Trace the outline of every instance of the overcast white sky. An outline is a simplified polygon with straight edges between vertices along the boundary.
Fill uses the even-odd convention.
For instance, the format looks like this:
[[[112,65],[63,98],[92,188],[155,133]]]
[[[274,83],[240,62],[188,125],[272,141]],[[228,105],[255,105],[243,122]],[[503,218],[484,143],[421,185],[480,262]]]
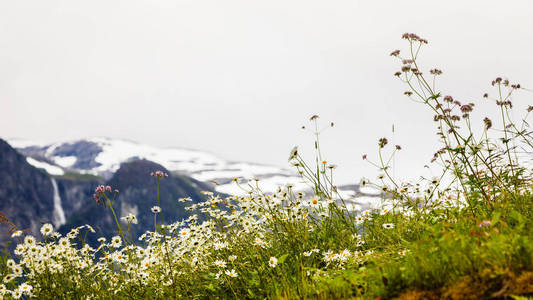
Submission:
[[[391,75],[399,68],[397,62],[388,56],[391,50],[407,46],[400,38],[403,32],[415,32],[429,40],[430,44],[422,54],[426,68],[438,67],[444,71],[441,83],[443,93],[464,101],[478,100],[495,76],[502,75],[529,87],[533,87],[533,1],[397,1],[330,1],[174,0],[170,1],[102,0],[80,1],[0,0],[0,137],[16,137],[49,141],[95,136],[121,137],[159,146],[175,146],[206,150],[228,159],[258,162],[287,166],[286,157],[294,144],[312,144],[312,137],[298,129],[315,113],[324,121],[334,121],[337,127],[324,133],[323,145],[329,160],[339,165],[339,177],[342,182],[354,181],[372,171],[360,158],[363,153],[375,154],[377,138],[390,135],[391,124],[396,124],[395,143],[403,144],[404,150],[397,160],[402,172],[415,173],[428,162],[436,146],[431,112],[403,97],[404,86]],[[527,93],[517,101],[533,104],[533,93]]]

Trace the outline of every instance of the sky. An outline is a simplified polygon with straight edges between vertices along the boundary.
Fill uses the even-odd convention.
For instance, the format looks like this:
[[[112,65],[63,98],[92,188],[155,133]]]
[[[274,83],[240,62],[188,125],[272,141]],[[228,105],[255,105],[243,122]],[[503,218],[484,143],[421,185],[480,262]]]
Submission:
[[[389,54],[393,49],[406,49],[407,44],[400,36],[405,32],[414,32],[430,41],[419,58],[426,71],[436,66],[444,72],[437,84],[439,90],[465,102],[480,101],[484,92],[494,92],[489,83],[497,76],[503,76],[526,87],[533,87],[533,1],[434,1],[424,0],[394,1],[198,0],[94,0],[90,1],[70,0],[0,0],[0,138],[16,137],[49,142],[95,136],[123,138],[162,147],[182,147],[204,150],[230,160],[257,162],[286,167],[289,150],[297,144],[307,156],[312,152],[313,134],[299,129],[316,113],[325,127],[331,120],[336,126],[321,133],[321,143],[327,160],[338,165],[336,178],[342,183],[353,183],[363,176],[372,177],[377,173],[360,155],[376,158],[378,138],[385,136],[404,147],[395,160],[397,176],[417,177],[439,147],[431,114],[423,105],[409,101],[403,94],[407,87],[393,76],[400,66]],[[524,92],[514,99],[519,107],[533,104],[533,93]],[[490,108],[477,107],[481,117],[492,112]]]

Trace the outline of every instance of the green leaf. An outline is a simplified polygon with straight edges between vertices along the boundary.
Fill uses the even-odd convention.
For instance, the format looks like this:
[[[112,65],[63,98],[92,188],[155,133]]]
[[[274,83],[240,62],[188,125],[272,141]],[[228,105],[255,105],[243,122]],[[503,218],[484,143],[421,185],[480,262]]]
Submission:
[[[281,264],[285,261],[288,256],[288,254],[286,254],[282,255],[278,260],[278,263]]]
[[[501,215],[501,212],[497,211],[499,212],[495,212],[492,217],[492,224],[494,225],[498,223],[500,219]]]

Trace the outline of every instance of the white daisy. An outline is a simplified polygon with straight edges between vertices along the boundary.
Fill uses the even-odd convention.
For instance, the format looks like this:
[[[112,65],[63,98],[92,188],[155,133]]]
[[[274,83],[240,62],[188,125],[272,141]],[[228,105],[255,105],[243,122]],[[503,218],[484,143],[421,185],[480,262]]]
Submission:
[[[269,266],[273,268],[275,268],[278,262],[278,259],[275,257],[270,257],[269,262]]]
[[[386,229],[390,229],[394,228],[394,224],[390,223],[386,223],[382,224],[382,227]]]
[[[227,270],[226,269],[225,274],[231,277],[236,277],[238,276],[237,272],[233,269],[231,270]]]
[[[47,236],[53,233],[53,228],[52,224],[46,223],[48,224],[45,224],[41,227],[40,232],[41,232],[43,236]]]
[[[217,260],[213,263],[217,266],[221,268],[225,268],[226,266],[226,262],[222,260]]]
[[[115,248],[119,248],[122,244],[122,240],[121,240],[120,236],[114,236],[111,241],[111,245]]]

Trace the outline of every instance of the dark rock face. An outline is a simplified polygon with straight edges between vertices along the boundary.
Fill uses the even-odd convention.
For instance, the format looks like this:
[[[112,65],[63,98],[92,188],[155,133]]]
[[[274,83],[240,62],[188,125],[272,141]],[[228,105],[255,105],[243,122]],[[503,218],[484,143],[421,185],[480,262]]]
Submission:
[[[173,175],[161,165],[145,160],[138,160],[130,162],[123,163],[119,169],[106,184],[120,191],[113,205],[118,218],[125,216],[129,213],[136,215],[139,223],[131,226],[132,236],[136,238],[147,230],[154,230],[154,216],[150,208],[157,205],[156,192],[156,179],[149,174],[158,170],[169,173],[169,177],[160,179],[159,191],[160,197],[160,204],[165,223],[167,224],[189,217],[185,207],[191,203],[181,203],[176,200],[182,197],[191,197],[195,203],[206,197],[199,192],[203,190],[211,190],[209,186],[188,177]],[[92,226],[97,230],[97,234],[88,234],[87,241],[92,244],[100,236],[110,237],[117,234],[117,228],[112,214],[108,208],[97,204],[92,198],[92,193],[98,182],[92,188],[90,197],[81,201],[81,209],[69,217],[67,223],[62,228],[61,232],[68,232],[71,228],[88,224]],[[81,188],[77,191],[81,194],[87,193],[85,189]],[[127,228],[126,223],[122,223],[123,229]],[[71,202],[66,195],[66,202]]]
[[[102,165],[94,160],[103,149],[97,144],[92,142],[86,141],[81,140],[73,143],[68,144],[64,144],[58,147],[53,150],[52,155],[62,157],[73,156],[77,157],[75,164],[71,167],[75,169],[84,170],[88,170]]]
[[[56,179],[60,196],[62,201],[62,206],[67,220],[81,210],[83,210],[88,204],[92,204],[94,190],[97,185],[103,184],[103,181],[95,180],[74,180],[62,178],[58,178]]]
[[[41,222],[51,222],[54,208],[53,203],[53,189],[51,178],[44,172],[28,164],[25,157],[20,154],[5,141],[0,139],[0,210],[17,226],[21,229],[29,228],[31,234],[38,237]],[[3,223],[0,227],[0,243],[4,243],[11,240],[10,236],[7,232],[9,227]]]

